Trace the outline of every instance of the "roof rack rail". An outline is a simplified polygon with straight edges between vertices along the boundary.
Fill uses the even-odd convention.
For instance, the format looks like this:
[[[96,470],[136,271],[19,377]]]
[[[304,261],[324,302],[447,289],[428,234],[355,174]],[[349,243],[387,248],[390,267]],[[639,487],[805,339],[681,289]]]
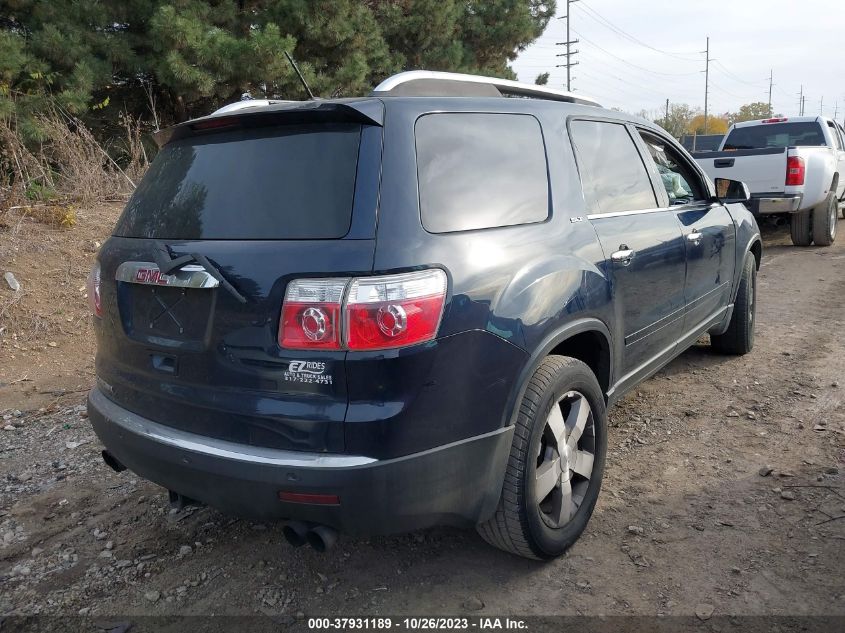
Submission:
[[[455,73],[419,70],[397,73],[383,81],[372,91],[372,96],[483,96],[492,97],[509,96],[557,101],[596,106],[600,106],[600,102],[588,97],[539,85],[522,83],[510,80],[484,76]]]

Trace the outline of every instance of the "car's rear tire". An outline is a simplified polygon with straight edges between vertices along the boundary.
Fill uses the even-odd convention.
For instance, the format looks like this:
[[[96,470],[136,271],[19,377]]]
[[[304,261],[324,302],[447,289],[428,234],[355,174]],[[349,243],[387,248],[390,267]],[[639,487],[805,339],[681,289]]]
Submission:
[[[490,545],[523,557],[545,560],[559,556],[576,541],[585,528],[597,501],[605,463],[607,442],[606,408],[602,391],[595,376],[586,364],[570,357],[550,356],[544,359],[531,378],[520,406],[499,505],[492,518],[476,527],[479,533]]]
[[[756,320],[757,292],[757,286],[756,281],[757,269],[754,257],[749,254],[745,260],[732,316],[728,329],[722,334],[718,335],[710,334],[711,346],[720,353],[736,355],[744,355],[753,350]]]
[[[835,240],[838,215],[838,203],[834,191],[831,191],[826,201],[813,209],[812,230],[813,241],[816,246],[829,246],[833,244]]]
[[[811,219],[811,210],[807,210],[799,212],[793,213],[790,219],[790,230],[792,243],[796,246],[809,246],[812,242]]]

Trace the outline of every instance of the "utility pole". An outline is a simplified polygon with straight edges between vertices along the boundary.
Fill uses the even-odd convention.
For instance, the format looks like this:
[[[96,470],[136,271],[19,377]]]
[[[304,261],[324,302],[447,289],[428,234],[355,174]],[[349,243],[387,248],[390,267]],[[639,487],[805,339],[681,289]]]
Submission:
[[[556,42],[557,45],[566,45],[566,52],[555,56],[560,57],[566,57],[566,63],[555,67],[566,67],[566,87],[567,91],[572,91],[571,84],[573,78],[571,75],[571,68],[580,62],[572,62],[572,56],[576,55],[579,51],[570,49],[572,45],[578,43],[579,39],[572,40],[570,35],[571,9],[570,5],[580,0],[566,0],[566,14],[560,18],[566,20],[566,42]]]
[[[706,40],[706,50],[704,51],[706,55],[705,80],[704,116],[704,134],[707,135],[708,119],[708,108],[709,86],[709,64],[711,60],[709,56],[709,35]]]
[[[669,106],[669,100],[667,97],[665,104],[665,111],[664,124],[668,126]]]
[[[806,96],[802,96],[801,108],[800,113],[801,116],[804,116],[805,112],[805,106]]]
[[[835,104],[835,109],[833,118],[835,121],[838,117],[838,101],[836,101]]]
[[[803,84],[801,84],[799,95],[799,116],[803,116],[803,99],[804,101],[803,92]]]
[[[768,96],[768,104],[769,116],[772,116],[773,113],[772,108],[772,98],[773,76],[773,69],[770,69],[769,85]]]
[[[820,115],[823,116],[823,107],[824,109],[823,103],[824,97],[822,96],[820,100]]]

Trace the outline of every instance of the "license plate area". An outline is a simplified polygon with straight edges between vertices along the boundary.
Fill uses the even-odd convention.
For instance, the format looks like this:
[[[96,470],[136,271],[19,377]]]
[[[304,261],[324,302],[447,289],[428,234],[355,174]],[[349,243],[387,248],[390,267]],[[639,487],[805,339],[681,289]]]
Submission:
[[[194,350],[204,349],[210,337],[211,322],[216,296],[217,281],[200,266],[187,266],[169,275],[162,274],[153,262],[126,262],[117,269],[118,302],[124,330],[129,338],[145,344]]]
[[[118,283],[118,292],[120,309],[124,330],[129,338],[144,344],[196,350],[204,349],[210,337],[211,321],[216,293],[212,290],[188,288],[151,286],[125,283]]]

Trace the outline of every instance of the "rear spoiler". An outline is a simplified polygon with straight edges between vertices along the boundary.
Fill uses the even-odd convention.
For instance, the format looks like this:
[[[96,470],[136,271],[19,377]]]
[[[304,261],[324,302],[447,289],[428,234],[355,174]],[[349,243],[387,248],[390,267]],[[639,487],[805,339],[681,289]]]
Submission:
[[[237,110],[215,114],[191,120],[156,132],[153,137],[160,148],[172,141],[216,130],[259,127],[283,124],[328,123],[358,123],[364,125],[383,126],[384,106],[378,98],[345,102],[316,100],[312,101],[294,102],[263,103],[252,108],[246,107]]]

